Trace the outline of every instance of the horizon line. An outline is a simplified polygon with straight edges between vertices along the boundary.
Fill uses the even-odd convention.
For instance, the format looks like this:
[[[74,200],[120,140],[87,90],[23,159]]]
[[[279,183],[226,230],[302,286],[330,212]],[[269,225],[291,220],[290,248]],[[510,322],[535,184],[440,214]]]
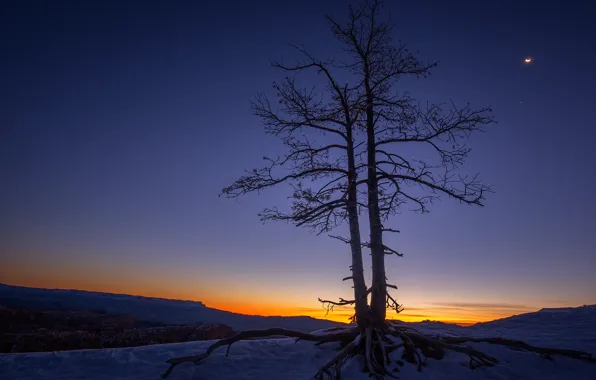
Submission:
[[[151,296],[147,295],[122,292],[116,292],[83,289],[79,288],[51,287],[38,287],[0,282],[0,286],[30,289],[38,289],[52,291],[72,291],[119,296],[126,296],[139,298],[172,301],[197,303],[214,310],[218,310],[240,315],[262,317],[280,318],[299,317],[305,317],[320,320],[327,320],[339,323],[348,324],[347,320],[350,314],[347,310],[339,310],[335,313],[329,313],[325,315],[310,315],[306,313],[300,313],[300,309],[305,310],[304,308],[296,307],[291,315],[273,314],[257,314],[241,312],[231,309],[212,307],[200,300],[177,298],[171,298],[163,296]],[[475,318],[438,318],[423,314],[415,314],[413,315],[403,314],[404,319],[419,319],[407,321],[402,318],[397,318],[400,314],[387,318],[390,320],[396,320],[408,323],[413,322],[436,322],[466,326],[489,322],[511,317],[521,313],[512,312],[517,308],[511,308],[512,313],[505,316],[498,316],[492,319],[478,320]],[[438,310],[444,309],[448,311],[450,307],[445,303],[436,303]],[[544,308],[537,308],[523,307],[528,310],[526,313],[536,312]],[[557,308],[576,307],[574,306],[565,306]],[[415,311],[420,308],[414,308]],[[471,302],[469,305],[474,306]],[[309,310],[314,311],[313,309],[305,309]],[[325,311],[322,307],[321,311]]]

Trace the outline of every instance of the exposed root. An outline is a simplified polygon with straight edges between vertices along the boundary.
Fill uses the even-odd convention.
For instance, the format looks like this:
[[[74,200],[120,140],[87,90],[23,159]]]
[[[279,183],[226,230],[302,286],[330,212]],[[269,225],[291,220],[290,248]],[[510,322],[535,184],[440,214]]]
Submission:
[[[324,380],[325,376],[339,380],[341,376],[341,368],[346,359],[356,354],[360,347],[361,335],[358,335],[348,344],[334,357],[322,366],[316,374],[315,378],[319,380]],[[334,368],[334,372],[332,374],[331,369]]]
[[[339,331],[350,330],[354,328],[343,327],[343,326],[341,327],[332,327],[327,329],[321,330],[327,332]]]
[[[500,362],[495,358],[485,354],[482,352],[469,347],[465,347],[453,345],[449,345],[446,347],[450,350],[467,354],[470,360],[469,367],[472,369],[482,366],[494,366]]]
[[[439,360],[443,358],[446,350],[449,350],[466,354],[470,359],[470,368],[476,368],[480,366],[493,366],[499,363],[498,359],[485,354],[482,352],[469,347],[460,346],[452,344],[426,336],[416,331],[411,330],[402,327],[392,329],[394,335],[400,337],[404,343],[405,350],[404,357],[407,361],[417,364],[420,372],[424,363],[418,351],[418,348],[424,357]]]
[[[417,364],[417,370],[421,372],[424,361],[421,356],[417,349],[417,348],[421,348],[423,351],[425,346],[420,344],[416,345],[412,337],[408,335],[406,331],[394,330],[394,335],[402,340],[404,349],[402,356],[402,358],[408,362],[413,364]]]
[[[386,377],[396,378],[389,370],[389,366],[390,362],[389,353],[400,347],[402,345],[390,340],[386,335],[386,329],[381,329],[370,327],[365,330],[363,335],[364,341],[364,346],[365,370],[370,373],[368,374],[376,379],[383,379]]]
[[[283,336],[297,338],[303,340],[312,341],[321,343],[328,342],[336,342],[354,339],[359,333],[357,329],[351,329],[332,334],[321,335],[317,335],[279,328],[272,328],[263,330],[251,330],[243,331],[231,337],[219,340],[213,344],[202,354],[173,358],[165,361],[171,365],[161,377],[165,379],[177,365],[187,362],[191,362],[197,364],[202,360],[208,357],[213,351],[222,346],[228,346],[226,356],[228,356],[230,348],[232,344],[242,340],[246,340],[256,338],[263,338],[271,336]]]
[[[596,363],[596,357],[590,353],[574,350],[538,347],[519,341],[502,338],[442,337],[430,337],[408,327],[392,324],[388,324],[380,328],[368,327],[362,331],[357,328],[338,328],[326,330],[331,334],[317,335],[279,328],[243,331],[232,337],[219,340],[213,344],[202,354],[169,359],[170,366],[161,378],[166,378],[176,365],[187,362],[199,363],[219,347],[228,346],[227,356],[230,348],[233,343],[243,340],[273,336],[285,336],[314,342],[318,345],[330,342],[340,342],[341,348],[339,352],[322,366],[315,375],[315,379],[322,380],[326,379],[340,380],[342,367],[348,359],[360,353],[364,358],[365,369],[370,376],[378,380],[388,378],[397,378],[389,369],[392,363],[404,366],[403,360],[391,360],[390,355],[394,350],[403,349],[402,359],[416,365],[421,372],[427,358],[439,360],[443,358],[447,350],[465,354],[470,358],[469,366],[473,369],[482,366],[493,366],[499,363],[497,359],[475,349],[461,344],[468,342],[498,344],[517,350],[534,352],[550,360],[553,354]],[[398,366],[392,371],[399,371]]]
[[[504,338],[483,338],[461,337],[441,337],[440,340],[447,343],[455,344],[459,344],[468,342],[485,343],[501,345],[517,350],[533,352],[537,353],[546,358],[552,360],[551,355],[558,355],[589,362],[596,363],[596,358],[593,354],[586,352],[575,350],[539,347],[531,345],[522,341],[513,340]]]

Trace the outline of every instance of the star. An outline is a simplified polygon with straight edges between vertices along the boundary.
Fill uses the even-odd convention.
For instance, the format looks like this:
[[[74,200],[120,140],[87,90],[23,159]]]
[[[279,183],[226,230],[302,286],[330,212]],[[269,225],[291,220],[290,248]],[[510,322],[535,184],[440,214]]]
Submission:
[[[531,57],[527,57],[524,59],[524,63],[526,64],[530,64],[533,60]]]

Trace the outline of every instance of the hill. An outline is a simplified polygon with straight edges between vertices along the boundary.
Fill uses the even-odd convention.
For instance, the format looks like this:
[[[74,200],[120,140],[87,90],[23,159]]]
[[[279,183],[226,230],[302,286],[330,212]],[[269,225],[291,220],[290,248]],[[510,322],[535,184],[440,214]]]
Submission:
[[[248,329],[259,329],[271,327],[279,327],[307,332],[319,329],[324,329],[339,326],[340,323],[305,316],[291,317],[261,316],[246,315],[210,308],[200,302],[177,300],[75,290],[44,289],[23,287],[0,284],[0,304],[10,308],[26,308],[36,310],[86,310],[116,315],[128,314],[139,320],[167,325],[175,325],[203,323],[220,323],[231,327],[236,331]]]

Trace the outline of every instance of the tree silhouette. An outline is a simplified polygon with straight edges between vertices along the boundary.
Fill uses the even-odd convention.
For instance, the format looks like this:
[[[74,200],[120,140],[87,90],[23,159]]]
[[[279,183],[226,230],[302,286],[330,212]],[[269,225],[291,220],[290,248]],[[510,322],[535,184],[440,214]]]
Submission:
[[[398,80],[406,76],[426,77],[437,64],[433,62],[426,63],[422,61],[402,43],[392,41],[392,25],[380,18],[381,2],[371,0],[358,9],[350,8],[348,22],[341,24],[331,17],[327,17],[336,38],[343,46],[350,58],[348,68],[357,84],[356,88],[364,109],[358,122],[366,136],[366,153],[367,179],[360,181],[367,185],[367,203],[370,231],[370,240],[367,244],[371,251],[372,261],[371,320],[379,329],[385,323],[387,306],[399,312],[400,306],[387,290],[396,286],[387,284],[385,272],[385,255],[390,254],[402,255],[383,243],[383,233],[397,231],[383,226],[383,222],[396,213],[404,204],[413,203],[416,211],[427,212],[429,205],[441,195],[446,195],[463,203],[481,205],[485,195],[491,189],[479,181],[477,176],[459,175],[458,170],[468,156],[467,137],[473,132],[494,121],[490,114],[490,108],[473,109],[469,104],[458,108],[452,101],[448,108],[443,104],[422,104],[406,92],[397,91]],[[405,157],[401,152],[406,144],[429,148],[437,159],[429,158],[416,160]]]
[[[488,107],[475,109],[468,105],[422,103],[396,87],[402,77],[426,77],[437,64],[423,62],[403,44],[392,40],[392,25],[380,17],[382,1],[370,0],[355,8],[350,7],[346,23],[341,23],[331,16],[326,16],[332,32],[344,49],[348,60],[333,59],[319,60],[301,46],[294,46],[303,59],[292,66],[275,61],[272,65],[288,74],[283,82],[273,84],[280,107],[275,109],[264,95],[257,95],[251,103],[252,113],[262,119],[267,133],[280,137],[288,152],[284,157],[264,158],[265,166],[248,172],[222,191],[223,196],[234,197],[284,184],[292,188],[290,211],[274,207],[266,209],[260,214],[261,220],[279,220],[310,228],[318,234],[327,233],[345,221],[349,223],[349,237],[332,236],[350,245],[352,255],[351,276],[354,286],[354,300],[319,300],[329,308],[338,305],[355,305],[354,326],[332,329],[326,334],[313,334],[276,328],[240,332],[236,336],[218,341],[202,354],[170,359],[164,378],[179,364],[187,362],[199,363],[219,347],[247,339],[282,335],[323,344],[340,341],[340,351],[319,369],[314,377],[339,379],[343,362],[360,353],[364,358],[365,370],[378,379],[393,377],[398,367],[390,368],[392,363],[404,364],[401,359],[414,364],[421,370],[426,358],[442,359],[448,350],[468,355],[471,367],[496,365],[498,360],[470,347],[462,346],[465,342],[485,342],[538,353],[544,356],[559,355],[596,362],[590,354],[578,351],[536,347],[522,342],[498,338],[449,337],[439,338],[426,336],[406,326],[387,319],[387,308],[400,312],[402,307],[387,290],[398,288],[386,282],[385,255],[403,255],[383,242],[383,234],[399,232],[388,226],[388,219],[410,204],[416,212],[428,212],[430,204],[444,196],[471,205],[481,205],[490,188],[480,182],[477,175],[467,176],[459,172],[470,151],[466,143],[469,135],[494,122]],[[313,70],[324,77],[326,85],[324,91],[302,88],[297,83],[300,73]],[[372,260],[372,286],[367,288],[363,277],[362,247],[370,249]],[[369,241],[361,241],[359,215],[366,211],[369,218]],[[413,146],[423,159],[410,158],[404,152]],[[340,84],[338,71],[350,78],[347,84]]]
[[[262,220],[288,221],[298,226],[308,227],[318,234],[328,232],[347,220],[349,224],[350,242],[352,255],[351,276],[344,278],[353,280],[354,300],[320,301],[330,307],[337,305],[355,305],[354,320],[363,328],[368,315],[367,294],[362,261],[362,247],[358,214],[359,207],[357,190],[358,172],[362,167],[357,161],[354,133],[361,109],[357,105],[355,89],[345,86],[341,87],[333,75],[335,64],[331,61],[318,60],[302,47],[294,46],[304,59],[293,66],[274,61],[273,66],[288,74],[282,82],[273,85],[280,108],[274,109],[266,95],[258,94],[251,103],[251,111],[263,121],[267,133],[279,137],[288,151],[287,155],[273,159],[264,156],[265,166],[248,172],[222,191],[222,196],[235,197],[253,192],[258,192],[280,184],[289,184],[292,190],[290,211],[283,211],[276,207],[264,209],[260,214]],[[324,76],[326,83],[326,92],[320,94],[315,88],[307,89],[298,86],[296,79],[304,71],[314,71]]]

